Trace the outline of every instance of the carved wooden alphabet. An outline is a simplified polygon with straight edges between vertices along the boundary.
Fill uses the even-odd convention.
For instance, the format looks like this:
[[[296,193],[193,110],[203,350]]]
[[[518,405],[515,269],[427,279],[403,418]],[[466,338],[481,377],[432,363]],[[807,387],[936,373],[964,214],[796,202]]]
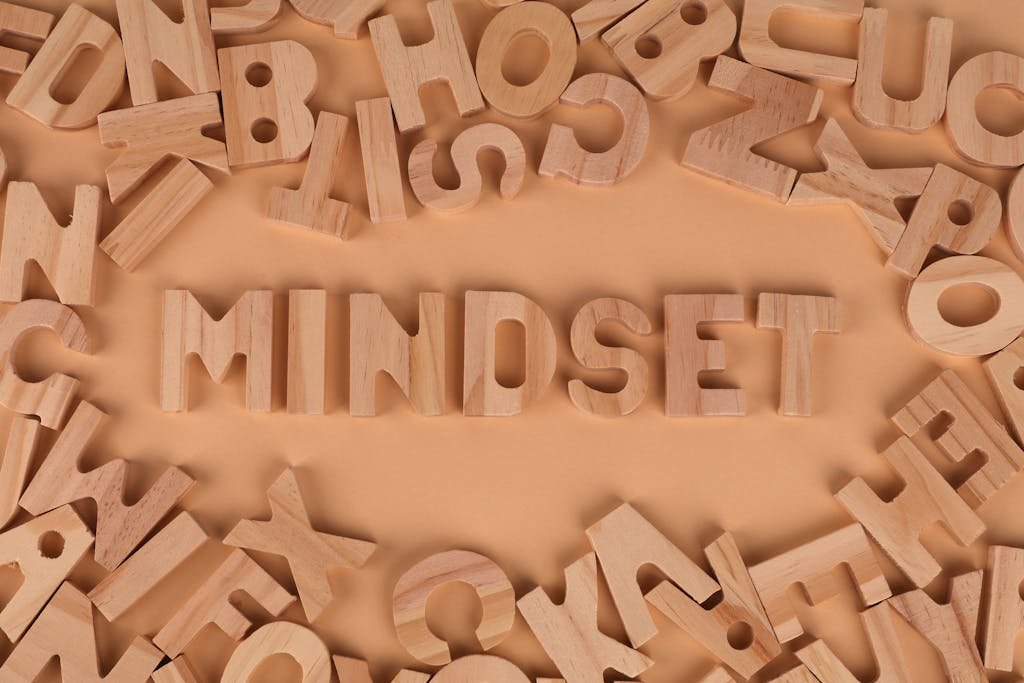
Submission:
[[[249,0],[243,5],[210,8],[210,15],[211,29],[215,35],[256,33],[268,28],[278,20],[283,0]]]
[[[289,301],[287,392],[287,410],[289,414],[323,415],[325,408],[326,328],[326,292],[322,290],[289,290]]]
[[[233,652],[224,670],[221,680],[242,683],[249,681],[262,662],[276,654],[286,654],[298,664],[302,672],[301,683],[328,683],[331,679],[331,658],[326,646],[315,632],[297,624],[282,621],[267,624],[258,629],[245,639]]]
[[[1024,550],[1003,546],[990,546],[988,553],[988,562],[990,574],[990,586],[988,594],[986,613],[986,628],[984,640],[984,663],[987,668],[1003,671],[1013,671],[1015,643],[1020,631],[1024,629],[1024,602],[1021,598],[1019,588],[1024,578]]]
[[[192,669],[184,655],[180,655],[154,671],[152,678],[152,683],[199,683],[199,679]]]
[[[874,679],[875,683],[912,683],[908,665],[893,622],[892,609],[888,602],[882,602],[860,613],[876,663],[878,676]],[[860,679],[853,675],[823,640],[815,640],[811,644],[796,651],[796,656],[813,675],[816,679],[830,683],[860,683]]]
[[[982,363],[984,368],[1012,432],[1019,440],[1024,434],[1024,390],[1019,387],[1015,380],[1017,373],[1024,365],[1024,339],[1018,339],[1002,350]]]
[[[398,158],[397,143],[390,99],[385,97],[355,102],[370,219],[374,223],[406,220],[406,213],[400,163]]]
[[[24,489],[39,433],[40,423],[35,419],[17,416],[11,422],[0,468],[0,528],[4,527],[12,520],[19,510],[18,503]]]
[[[0,2],[0,36],[11,35],[34,40],[43,41],[49,35],[55,19],[54,15],[46,12],[29,8],[6,2]],[[20,50],[0,45],[0,72],[18,75],[24,73],[29,61],[29,54]]]
[[[1009,136],[1000,135],[989,130],[979,121],[976,108],[977,98],[981,91],[993,87],[1013,89],[1019,96],[1024,94],[1024,58],[1005,52],[989,52],[971,58],[960,67],[949,83],[945,120],[947,129],[958,152],[970,160],[981,165],[1008,168],[1024,165],[1024,132]]]

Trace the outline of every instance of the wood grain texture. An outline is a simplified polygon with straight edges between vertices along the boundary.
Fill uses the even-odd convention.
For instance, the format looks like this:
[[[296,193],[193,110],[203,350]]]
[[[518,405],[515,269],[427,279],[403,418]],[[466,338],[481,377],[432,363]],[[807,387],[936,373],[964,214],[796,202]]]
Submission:
[[[920,540],[921,533],[938,522],[963,546],[969,545],[985,531],[985,524],[927,460],[909,438],[901,437],[881,453],[903,483],[903,489],[890,501],[881,501],[863,479],[854,479],[835,494],[838,500],[856,520],[860,522],[879,546],[917,587],[925,587],[941,573],[941,567]]]
[[[1005,348],[982,363],[991,386],[1000,404],[1011,431],[1018,441],[1024,436],[1024,390],[1017,383],[1017,373],[1024,365],[1024,339],[1019,338]]]
[[[629,504],[623,504],[587,529],[586,533],[599,559],[602,571],[622,622],[633,646],[639,647],[656,635],[657,630],[637,580],[637,572],[643,565],[652,564],[697,602],[704,602],[720,588],[718,584]]]
[[[278,616],[294,601],[294,597],[290,594],[242,550],[235,549],[227,557],[192,595],[185,600],[179,609],[154,637],[153,642],[168,656],[174,658],[209,624],[214,625],[235,642],[243,639],[252,622],[230,602],[232,594],[240,591],[256,602],[273,616]]]
[[[703,372],[725,370],[725,346],[723,341],[703,338],[698,335],[698,325],[717,322],[742,322],[744,318],[744,302],[742,294],[682,294],[664,296],[666,389],[665,414],[670,417],[707,415],[736,416],[746,415],[746,394],[742,388],[706,388],[700,385],[700,376]]]
[[[326,348],[326,314],[327,298],[325,290],[289,290],[288,355],[286,401],[288,414],[311,415],[324,415],[325,406]]]
[[[577,184],[603,186],[617,184],[634,172],[645,154],[650,131],[650,119],[646,102],[641,92],[625,79],[610,74],[592,73],[576,78],[560,97],[560,103],[582,108],[598,102],[613,107],[622,118],[623,131],[618,141],[604,152],[594,152],[584,149],[577,141],[572,128],[558,124],[551,125],[538,171],[540,176],[551,177],[564,176]]]
[[[722,0],[700,0],[705,16],[702,22],[692,25],[683,16],[683,9],[695,6],[690,0],[647,0],[625,16],[602,35],[602,41],[608,46],[617,62],[648,97],[658,100],[678,98],[688,93],[696,82],[700,65],[703,61],[714,58],[731,47],[736,34],[737,22],[732,9]],[[660,52],[653,57],[639,51],[636,45],[644,40],[655,40],[660,47]],[[626,9],[623,0],[593,0],[578,11],[594,5]]]
[[[107,147],[124,148],[119,157],[107,167],[106,176],[111,201],[116,204],[135,189],[156,170],[160,163],[170,158],[187,159],[205,167],[230,174],[225,144],[203,134],[206,130],[222,125],[219,100],[215,93],[206,93],[152,104],[105,112],[98,117],[100,140]]]
[[[170,412],[188,411],[188,359],[197,354],[216,383],[224,381],[235,354],[246,357],[246,407],[252,412],[267,412],[271,409],[273,312],[273,293],[268,290],[251,290],[244,293],[219,320],[213,319],[191,293],[185,290],[164,290],[161,380],[161,409]]]
[[[851,85],[856,78],[858,61],[854,59],[790,48],[779,45],[771,36],[770,29],[773,14],[781,9],[808,14],[820,19],[856,24],[860,21],[864,5],[864,0],[746,0],[743,7],[743,15],[738,44],[739,50],[745,60],[753,65],[799,78],[839,85]]]
[[[962,462],[975,451],[984,455],[984,464],[965,478],[957,491],[972,508],[977,508],[1005,486],[1014,474],[1024,468],[1024,453],[1009,435],[1003,425],[998,422],[953,370],[945,370],[925,387],[892,416],[892,421],[906,436],[913,436],[925,429],[941,416],[949,425],[939,434],[928,434],[942,453],[954,463]]]
[[[1016,638],[1024,628],[1024,601],[1021,597],[1020,586],[1024,578],[1024,550],[1005,546],[990,546],[988,552],[989,588],[985,608],[986,612],[984,642],[984,663],[986,668],[1002,671],[1013,671]]]
[[[18,503],[28,478],[28,472],[32,463],[41,424],[35,419],[18,416],[11,421],[0,467],[0,528],[7,526],[19,511]]]
[[[317,85],[317,64],[311,52],[297,41],[285,40],[218,49],[217,53],[221,80],[223,110],[228,159],[231,167],[238,168],[297,161],[305,157],[313,138],[315,127],[313,116],[306,104],[310,100]],[[260,78],[270,78],[265,84]]]
[[[1024,162],[1024,132],[1006,136],[990,131],[979,121],[976,106],[977,96],[984,90],[990,88],[1004,88],[1014,91],[1018,97],[1024,94],[1024,57],[1004,52],[992,51],[973,57],[961,65],[951,80],[948,87],[945,123],[947,130],[957,151],[972,162],[980,165],[1007,168],[1021,166]]]
[[[722,599],[709,609],[692,600],[667,581],[663,581],[644,596],[651,604],[720,660],[746,678],[751,677],[781,653],[781,648],[738,548],[732,536],[726,532],[704,550],[722,592]],[[743,647],[736,647],[729,638],[729,629],[738,623],[744,623],[750,628],[751,640]]]
[[[426,416],[443,415],[445,399],[445,310],[444,295],[440,293],[420,293],[418,332],[411,336],[387,309],[379,294],[350,294],[349,392],[350,414],[357,416],[376,416],[376,387],[378,375],[386,372],[396,383],[418,414]]]
[[[370,20],[369,26],[372,42],[392,105],[399,130],[404,133],[425,126],[426,120],[419,98],[419,89],[425,84],[436,81],[444,81],[450,86],[459,114],[463,116],[483,110],[485,106],[455,13],[452,0],[431,0],[426,6],[434,32],[432,40],[421,45],[407,46],[402,39],[394,16],[386,15]]]
[[[302,675],[301,683],[329,683],[331,679],[331,658],[326,646],[315,632],[298,624],[281,621],[267,624],[259,628],[238,645],[228,661],[221,677],[222,683],[248,683],[262,663],[274,655],[286,655],[298,665]]]
[[[49,127],[75,129],[88,127],[94,124],[98,115],[113,103],[120,95],[124,87],[125,58],[121,39],[112,26],[76,3],[71,3],[26,69],[7,95],[7,104]],[[80,49],[94,48],[101,53],[100,62],[72,102],[66,103],[57,100],[52,94],[55,85]]]
[[[893,619],[893,611],[888,602],[882,602],[860,613],[860,615],[875,662],[877,675],[873,680],[877,683],[912,683],[908,662],[899,639]],[[795,652],[796,656],[817,680],[830,683],[860,683],[860,679],[852,674],[846,666],[823,640],[816,640]]]
[[[543,2],[529,0],[506,7],[488,23],[480,40],[476,56],[476,74],[480,90],[490,107],[503,114],[516,118],[534,118],[554,106],[570,81],[577,61],[576,34],[568,17],[556,6]],[[502,65],[512,43],[522,36],[532,36],[541,40],[547,45],[548,57],[543,69],[531,82],[524,84],[513,84],[506,79],[502,71]]]
[[[22,379],[13,363],[13,358],[23,338],[37,330],[47,329],[56,334],[62,346],[80,353],[91,353],[92,345],[82,320],[71,308],[49,300],[32,299],[10,307],[0,321],[0,404],[18,413],[38,416],[42,426],[52,429],[61,427],[79,388],[79,380],[62,373],[54,373],[45,379],[33,382]]]
[[[620,369],[628,376],[623,387],[619,391],[607,392],[592,388],[581,379],[571,379],[568,383],[569,397],[575,406],[585,412],[604,417],[615,417],[632,413],[639,407],[647,393],[649,382],[648,364],[641,354],[630,348],[604,345],[597,339],[597,327],[607,321],[615,321],[636,335],[650,335],[653,329],[650,321],[642,309],[623,299],[609,297],[596,299],[585,304],[577,313],[573,320],[570,331],[570,343],[576,360],[584,367],[590,369]]]
[[[400,163],[398,156],[397,143],[390,99],[385,97],[356,101],[356,110],[370,219],[374,223],[401,221],[407,219]]]
[[[124,503],[129,464],[124,459],[116,459],[84,472],[77,466],[88,444],[93,441],[108,416],[87,401],[81,401],[21,497],[20,506],[32,514],[37,515],[75,501],[88,498],[96,502],[97,510],[95,561],[107,570],[113,570],[124,561],[157,524],[192,487],[196,482],[176,466],[168,467],[140,498],[130,506]]]
[[[523,295],[512,292],[467,291],[465,295],[464,371],[463,384],[463,414],[469,416],[507,416],[519,414],[525,407],[539,396],[551,381],[556,367],[557,343],[550,320],[537,304]],[[512,388],[503,386],[496,379],[496,326],[503,321],[518,321],[525,329],[525,349],[524,381],[520,386]]]
[[[1005,210],[1006,232],[1012,249],[1019,259],[1024,260],[1024,170],[1020,170],[1016,174],[1010,184],[1007,194]]]
[[[328,576],[329,572],[338,567],[352,569],[361,567],[373,553],[376,547],[375,543],[316,531],[312,528],[295,474],[291,469],[286,469],[269,488],[267,493],[271,511],[269,521],[241,520],[224,539],[225,544],[283,556],[288,562],[304,612],[310,623],[316,620],[333,598]]]
[[[811,605],[819,603],[840,593],[843,583],[837,580],[835,570],[840,567],[850,576],[864,604],[870,606],[890,597],[891,591],[866,534],[860,524],[851,524],[760,563],[750,569],[750,573],[779,641],[785,643],[803,634],[804,630],[790,601],[788,589],[795,584],[802,585]]]
[[[284,0],[249,0],[245,4],[210,8],[210,17],[211,29],[215,35],[223,35],[257,33],[269,28],[278,20]]]
[[[0,37],[10,36],[39,41],[45,40],[53,27],[55,18],[53,14],[7,2],[0,2]],[[25,72],[30,59],[29,53],[12,47],[0,46],[0,73],[19,75]]]
[[[335,37],[351,40],[358,39],[362,26],[366,23],[368,18],[385,6],[384,0],[290,0],[291,4],[298,13],[306,19],[313,22],[332,26]]]
[[[643,4],[644,0],[588,0],[587,2],[572,12],[570,17],[580,43],[584,43],[597,37],[607,28]]]
[[[200,683],[198,677],[183,654],[164,664],[152,674],[152,683]]]
[[[819,88],[750,65],[722,54],[717,58],[708,86],[714,90],[736,95],[751,104],[751,109],[694,132],[686,146],[681,163],[685,167],[737,186],[783,201],[787,200],[798,175],[795,169],[753,153],[751,147],[815,120],[824,94]]]
[[[919,196],[924,190],[932,173],[932,167],[879,169],[867,166],[863,159],[838,122],[830,117],[814,146],[814,153],[827,170],[799,175],[787,204],[813,206],[838,202],[847,204],[865,225],[875,242],[889,255],[895,249],[906,229],[906,224],[896,205],[896,200]]]
[[[35,262],[43,271],[61,302],[70,305],[92,305],[94,301],[93,285],[96,244],[101,214],[101,189],[88,185],[76,185],[74,206],[70,222],[65,227],[53,217],[34,182],[12,182],[8,185],[2,244],[0,248],[0,301],[16,302],[24,300],[26,269],[30,262]]]
[[[815,335],[823,333],[836,334],[840,332],[840,306],[838,300],[832,297],[782,294],[778,293],[760,293],[758,299],[757,328],[779,330],[782,336],[782,352],[779,413],[783,415],[810,416],[813,411],[813,397],[812,348]]]

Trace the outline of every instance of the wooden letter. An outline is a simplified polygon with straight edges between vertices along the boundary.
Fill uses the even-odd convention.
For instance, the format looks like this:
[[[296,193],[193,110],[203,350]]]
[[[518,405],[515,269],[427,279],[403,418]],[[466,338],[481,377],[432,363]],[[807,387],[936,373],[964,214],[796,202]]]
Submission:
[[[35,261],[44,272],[61,302],[70,305],[93,305],[93,273],[96,239],[99,225],[101,192],[99,188],[87,185],[76,186],[75,201],[72,217],[66,228],[56,221],[47,207],[35,184],[28,182],[10,182],[4,220],[3,240],[0,249],[0,300],[11,302],[22,301],[26,268],[29,261]]]
[[[643,4],[643,0],[590,0],[571,13],[571,19],[580,43],[584,43],[596,37],[604,30]]]
[[[323,415],[325,398],[326,330],[326,292],[322,290],[289,290],[288,355],[287,380],[287,410],[289,414]]]
[[[963,546],[969,545],[985,531],[985,524],[931,465],[908,437],[901,437],[881,454],[898,475],[905,487],[889,502],[882,501],[861,478],[854,479],[837,493],[836,497],[855,519],[861,523],[882,549],[905,574],[919,587],[924,587],[942,571],[940,566],[919,539],[925,529],[938,522]]]
[[[285,622],[274,622],[261,627],[244,640],[233,652],[221,677],[222,682],[246,683],[250,680],[257,669],[267,658],[279,654],[287,655],[298,664],[302,672],[301,683],[329,683],[331,676],[331,659],[328,650],[317,634],[311,630],[297,624]]]
[[[1006,232],[1012,249],[1019,259],[1024,260],[1024,170],[1019,170],[1011,182],[1008,190],[1005,210]]]
[[[387,15],[371,20],[369,26],[372,41],[394,111],[399,130],[404,133],[425,126],[425,115],[419,100],[419,89],[425,84],[439,80],[447,82],[451,89],[459,114],[464,116],[484,109],[484,104],[451,0],[432,0],[426,4],[435,35],[431,41],[417,46],[405,46],[394,17]]]
[[[757,328],[779,329],[783,337],[779,413],[784,415],[811,416],[813,408],[812,347],[814,336],[819,333],[840,333],[840,308],[837,300],[831,297],[824,297],[770,293],[760,293],[758,300]]]
[[[912,683],[907,660],[898,637],[893,620],[892,609],[888,602],[882,602],[860,613],[876,664],[878,676],[874,679],[875,683]],[[854,676],[823,640],[816,640],[811,644],[796,651],[796,655],[817,680],[832,683],[860,683],[860,679]]]
[[[984,368],[1014,435],[1020,440],[1024,435],[1024,389],[1017,385],[1016,377],[1019,370],[1024,367],[1024,339],[1018,339],[1002,350],[982,363]]]
[[[310,623],[317,619],[331,600],[332,594],[328,579],[328,571],[335,567],[360,568],[372,554],[376,546],[370,542],[319,532],[312,529],[294,472],[287,468],[268,489],[271,512],[270,521],[241,520],[224,540],[225,544],[279,555],[286,558],[292,573],[303,609]]]
[[[183,21],[173,21],[154,0],[116,0],[117,13],[123,39],[129,85],[133,105],[152,104],[160,99],[154,74],[154,63],[163,65],[194,94],[217,92],[220,88],[213,37],[207,0],[179,0],[183,13]]]
[[[59,659],[62,682],[67,683],[100,683],[116,681],[120,683],[146,683],[164,655],[146,639],[140,636],[135,638],[113,668],[103,677],[99,672],[92,602],[70,583],[64,583],[57,592],[0,669],[0,678],[7,683],[33,683],[53,657]]]
[[[518,414],[546,388],[552,379],[556,365],[556,340],[550,319],[535,302],[518,293],[467,291],[465,295],[465,310],[463,410],[465,415],[480,416],[508,416]],[[518,388],[503,387],[496,379],[496,325],[505,320],[518,321],[525,329],[525,380]]]
[[[246,291],[222,318],[214,320],[188,290],[166,290],[164,294],[163,353],[161,380],[161,406],[164,411],[175,412],[188,410],[188,358],[197,354],[216,383],[224,381],[234,355],[246,356],[246,404],[249,411],[268,412],[271,406],[273,307],[273,293],[267,289]]]
[[[482,190],[482,179],[477,163],[477,155],[484,150],[493,150],[501,153],[505,161],[505,168],[500,179],[500,196],[506,200],[514,198],[520,191],[525,175],[525,151],[519,137],[510,129],[498,123],[481,123],[462,131],[452,142],[451,151],[453,162],[460,179],[460,186],[455,189],[445,189],[438,185],[433,176],[433,161],[437,148],[437,142],[430,138],[424,139],[413,148],[408,161],[409,180],[414,193],[422,205],[435,210],[450,213],[462,211],[475,205],[479,200]]]
[[[642,402],[647,392],[648,384],[648,365],[642,355],[633,349],[607,346],[599,342],[596,337],[596,329],[603,321],[613,320],[623,325],[633,334],[648,335],[653,330],[650,321],[642,310],[630,302],[615,298],[603,298],[593,300],[582,307],[573,320],[570,335],[573,352],[578,362],[586,368],[595,369],[622,369],[628,377],[622,389],[615,392],[605,392],[588,387],[581,379],[571,379],[568,384],[569,395],[574,405],[582,411],[605,417],[615,417],[632,413]]]
[[[979,121],[976,108],[977,97],[984,90],[990,88],[1007,88],[1015,91],[1018,96],[1024,95],[1024,58],[1005,52],[989,52],[972,58],[961,66],[949,83],[945,122],[955,147],[959,153],[977,164],[1005,168],[1011,168],[1024,164],[1024,132],[1009,136],[1000,135],[989,130]]]
[[[416,335],[408,334],[389,311],[379,294],[350,294],[350,375],[349,388],[350,414],[357,416],[376,416],[375,392],[378,373],[384,372],[391,376],[420,415],[434,416],[443,414],[445,393],[445,318],[444,295],[439,293],[420,293],[419,298],[419,330]]]
[[[430,556],[406,571],[398,581],[393,592],[393,615],[398,638],[408,652],[423,662],[434,665],[446,664],[452,660],[448,645],[433,634],[428,627],[425,612],[429,596],[438,587],[455,581],[467,584],[476,591],[482,605],[482,619],[475,632],[482,648],[487,651],[501,642],[508,635],[515,617],[515,591],[502,569],[487,557],[470,551],[451,550]]]
[[[71,3],[23,74],[10,91],[6,103],[47,126],[58,128],[85,128],[95,123],[97,116],[118,98],[124,87],[125,59],[120,37],[112,26],[76,3]],[[93,47],[102,53],[102,60],[75,100],[70,103],[58,102],[51,93],[55,84],[82,48]]]
[[[653,661],[641,653],[603,634],[598,628],[597,575],[597,562],[592,551],[565,569],[565,599],[561,605],[555,605],[540,586],[518,600],[519,609],[534,634],[565,679],[565,683],[591,683],[602,680],[604,671],[611,669],[630,677],[636,677],[652,665]]]
[[[220,70],[228,160],[231,166],[237,168],[296,161],[305,155],[311,143],[315,128],[312,114],[306,105],[315,90],[317,82],[317,67],[314,57],[308,49],[296,41],[287,40],[219,49],[217,54]]]
[[[383,222],[402,221],[406,219],[406,212],[402,179],[390,99],[386,97],[356,101],[356,110],[370,218],[374,224]]]
[[[368,18],[384,6],[384,0],[291,0],[291,4],[300,15],[312,22],[333,26],[335,37],[351,40],[357,39],[361,28]]]
[[[747,414],[745,392],[741,389],[710,389],[700,386],[700,373],[707,371],[720,371],[725,369],[725,344],[719,340],[705,340],[697,334],[698,325],[709,322],[742,322],[744,318],[743,295],[711,294],[707,295],[668,295],[664,297],[666,385],[666,416],[724,415],[739,416]]]
[[[744,60],[756,66],[776,71],[795,77],[841,85],[849,85],[854,82],[857,72],[858,61],[854,59],[804,51],[780,46],[770,37],[770,27],[772,16],[777,9],[794,10],[821,17],[855,24],[860,21],[865,0],[745,0],[738,45]]]
[[[19,511],[18,502],[24,489],[39,434],[40,422],[34,419],[18,416],[12,419],[0,469],[0,528],[7,525]]]
[[[237,641],[242,639],[251,623],[230,601],[231,595],[241,590],[272,615],[278,617],[295,599],[242,550],[235,549],[162,628],[154,638],[154,643],[165,653],[172,658],[177,656],[207,624],[214,624],[231,639]]]
[[[342,153],[348,124],[347,117],[322,110],[318,117],[304,177],[298,191],[277,187],[272,187],[267,214],[268,218],[328,236],[344,239],[348,236],[345,227],[349,204],[330,198],[331,187],[341,168]]]
[[[180,655],[155,671],[152,676],[152,683],[199,683],[199,679],[192,669],[184,655]]]
[[[1015,642],[1020,631],[1024,629],[1024,605],[1020,593],[1020,586],[1024,578],[1024,550],[1002,546],[991,546],[988,552],[988,561],[990,573],[990,586],[988,595],[986,629],[984,641],[984,663],[987,668],[1005,671],[1013,671]]]
[[[50,13],[24,7],[6,2],[0,2],[0,36],[11,35],[43,42],[49,34],[54,22],[54,16]],[[0,72],[19,75],[25,71],[29,61],[29,56],[26,52],[8,47],[0,46]]]
[[[719,585],[705,573],[630,505],[623,504],[586,530],[586,534],[600,561],[602,571],[625,629],[634,647],[639,647],[656,635],[657,630],[637,581],[637,571],[643,566],[651,563],[695,600],[703,602],[719,590]]]
[[[865,605],[873,605],[889,597],[891,591],[863,528],[858,524],[852,524],[761,563],[751,569],[750,573],[779,641],[785,643],[801,635],[804,631],[792,606],[788,595],[789,587],[800,583],[812,605],[839,594],[841,586],[832,573],[838,567],[843,567],[851,576]]]
[[[969,476],[957,490],[972,508],[976,508],[993,496],[1018,471],[1024,468],[1024,453],[991,414],[953,370],[945,370],[892,417],[892,421],[907,436],[915,435],[942,414],[951,421],[941,435],[931,437],[944,455],[954,462],[961,462],[973,452],[980,452],[984,457],[984,464]]]
[[[488,24],[481,38],[477,52],[476,73],[481,92],[493,109],[508,116],[519,118],[534,118],[554,105],[570,81],[577,59],[576,37],[570,19],[558,8],[550,4],[533,0],[512,5],[499,12]],[[532,82],[522,85],[510,84],[501,71],[509,46],[518,38],[525,35],[534,36],[544,41],[548,49],[548,58],[543,70]]]
[[[211,29],[215,35],[256,33],[269,28],[279,17],[283,0],[249,0],[244,5],[210,8],[210,15]]]
[[[639,4],[638,8],[627,15],[602,35],[602,41],[609,47],[618,63],[649,97],[660,100],[681,97],[690,91],[696,81],[701,62],[715,57],[730,48],[735,37],[737,24],[735,14],[723,0],[702,0],[699,4],[705,14],[702,22],[690,23],[682,13],[686,8],[698,6],[690,0],[650,0],[641,4],[630,0],[629,4]],[[646,40],[656,41],[660,50],[656,56],[642,55],[637,49],[637,43]],[[624,10],[630,10],[622,0],[604,0],[604,4],[622,6]],[[575,21],[578,12],[602,0],[593,0],[572,15]]]
[[[737,115],[695,132],[689,140],[681,162],[685,167],[746,189],[785,201],[789,195],[797,176],[797,170],[751,152],[753,146],[811,122],[817,117],[823,94],[819,88],[750,65],[722,54],[716,61],[709,83],[712,89],[737,95],[751,103],[752,108]]]
[[[896,199],[919,196],[923,191],[933,170],[929,167],[916,168],[878,169],[868,167],[837,121],[830,117],[814,147],[815,155],[826,167],[825,171],[800,175],[788,201],[789,205],[814,205],[837,202],[845,202],[870,230],[873,239],[887,253],[892,253],[904,233],[906,225],[895,204]]]
[[[689,634],[718,658],[747,679],[782,652],[767,615],[733,538],[728,534],[724,534],[704,550],[723,593],[722,601],[707,610],[677,589],[669,582],[663,581],[645,595],[647,600],[680,628]],[[729,629],[739,622],[750,627],[753,637],[749,644],[734,645],[728,636]]]
[[[57,372],[44,380],[32,383],[22,379],[13,365],[14,353],[23,337],[38,329],[49,329],[55,333],[63,346],[81,353],[91,353],[91,344],[83,323],[77,314],[70,308],[48,300],[36,299],[22,302],[10,308],[0,320],[0,404],[16,412],[28,415],[37,415],[42,425],[51,429],[57,429],[62,425],[79,386],[79,380]]]

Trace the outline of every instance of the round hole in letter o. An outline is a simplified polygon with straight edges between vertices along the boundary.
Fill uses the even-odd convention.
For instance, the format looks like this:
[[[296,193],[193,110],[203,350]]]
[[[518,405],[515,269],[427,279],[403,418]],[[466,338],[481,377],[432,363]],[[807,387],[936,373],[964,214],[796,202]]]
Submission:
[[[244,640],[234,651],[221,677],[221,683],[247,683],[260,665],[272,655],[284,654],[293,658],[302,670],[301,683],[329,683],[331,672],[331,658],[326,646],[313,631],[297,624],[286,622],[274,622],[261,627]]]
[[[909,328],[915,338],[934,349],[958,356],[979,356],[999,351],[1010,343],[1024,331],[1024,280],[1009,266],[993,259],[979,256],[955,256],[940,260],[925,268],[909,287],[905,312]],[[998,310],[991,318],[979,324],[964,327],[953,324],[944,319],[939,309],[939,299],[947,289],[962,284],[975,284],[988,288],[998,299]]]

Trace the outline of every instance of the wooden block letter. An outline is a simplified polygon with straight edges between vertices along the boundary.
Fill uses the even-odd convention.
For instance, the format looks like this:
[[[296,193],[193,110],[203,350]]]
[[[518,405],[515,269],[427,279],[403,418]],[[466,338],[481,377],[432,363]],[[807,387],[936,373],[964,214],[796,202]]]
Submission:
[[[19,509],[18,503],[28,477],[28,471],[33,457],[41,423],[31,418],[19,416],[12,419],[0,469],[0,528],[6,526],[15,516]]]
[[[882,602],[860,613],[861,618],[876,664],[878,675],[874,680],[878,683],[913,683],[907,660],[895,628],[893,611],[888,602]],[[823,640],[817,640],[795,652],[798,658],[817,680],[832,683],[859,683],[860,679],[853,675]]]
[[[1002,546],[991,546],[988,552],[988,562],[991,579],[987,603],[987,625],[984,640],[984,663],[987,668],[1003,671],[1012,671],[1016,638],[1024,627],[1024,602],[1021,598],[1019,587],[1024,579],[1024,550]]]
[[[1015,381],[1018,371],[1024,368],[1024,339],[1018,339],[1002,350],[983,362],[983,366],[999,401],[1013,434],[1020,440],[1024,435],[1024,391]]]
[[[319,415],[324,414],[326,351],[326,292],[322,290],[289,290],[289,301],[287,392],[287,409],[290,414]]]
[[[297,624],[282,621],[266,624],[247,637],[233,652],[222,675],[221,681],[248,682],[257,669],[267,658],[280,654],[286,655],[297,663],[302,672],[301,683],[329,683],[331,679],[331,661],[329,652],[319,636],[311,630]]]
[[[152,675],[152,683],[199,683],[199,679],[189,664],[184,655],[180,655],[159,668]]]
[[[947,96],[946,127],[958,152],[973,162],[983,165],[1004,168],[1010,168],[1024,165],[1024,132],[1006,136],[990,131],[978,119],[976,104],[979,93],[989,88],[1005,88],[1015,91],[1018,97],[1024,94],[1024,58],[1005,52],[989,52],[971,58],[960,67],[949,83]]]
[[[6,2],[0,2],[0,36],[9,35],[42,41],[49,35],[54,22],[54,16],[49,13]],[[0,72],[18,75],[24,73],[29,61],[29,54],[20,50],[0,45]]]
[[[356,109],[367,196],[371,221],[376,223],[406,220],[403,185],[390,99],[385,97],[356,101]]]
[[[256,33],[270,27],[279,17],[283,0],[249,0],[245,4],[223,7],[210,7],[210,15],[211,29],[215,35]]]

